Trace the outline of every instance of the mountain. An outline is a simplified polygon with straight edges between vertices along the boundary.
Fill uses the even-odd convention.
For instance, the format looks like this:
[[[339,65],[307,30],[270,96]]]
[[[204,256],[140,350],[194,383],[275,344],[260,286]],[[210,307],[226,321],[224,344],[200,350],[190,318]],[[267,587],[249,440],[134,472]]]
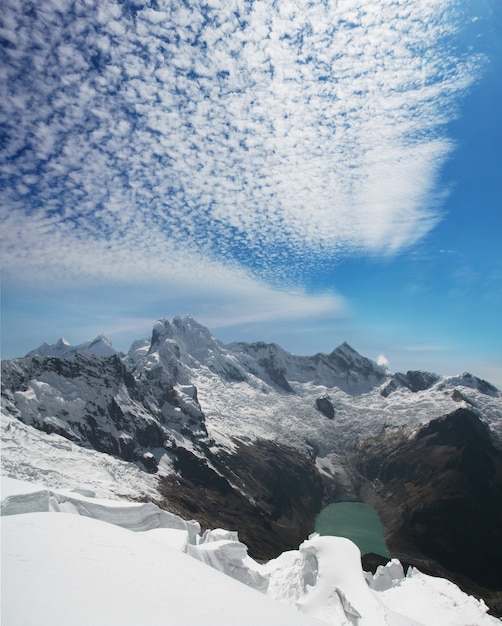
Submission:
[[[2,363],[2,378],[4,410],[26,423],[49,433],[57,433],[78,444],[131,461],[139,462],[144,469],[157,470],[152,454],[159,449],[163,449],[169,436],[162,413],[149,389],[133,377],[118,355],[102,357],[87,352],[70,352],[68,357],[40,356],[34,352],[26,358]]]
[[[36,354],[41,356],[68,357],[78,352],[83,352],[99,356],[110,356],[116,353],[111,343],[105,336],[101,334],[93,339],[73,347],[66,339],[61,338],[54,344],[43,343],[37,348],[30,352],[27,356]]]
[[[491,598],[491,604],[502,608],[502,574],[500,566],[502,555],[502,445],[476,413],[466,408],[460,408],[411,432],[406,429],[393,429],[360,442],[354,456],[354,465],[364,478],[361,489],[379,512],[386,529],[386,542],[391,553],[403,562],[411,562],[423,571],[449,577],[471,591]]]
[[[72,455],[79,446],[90,458],[95,451],[135,464],[137,470],[121,470],[140,484],[163,507],[183,517],[198,519],[204,528],[224,527],[238,528],[253,557],[264,561],[295,547],[313,530],[315,516],[326,503],[342,500],[374,501],[390,537],[405,536],[404,524],[396,535],[392,519],[403,521],[398,494],[405,488],[408,474],[395,472],[395,497],[384,498],[378,488],[387,460],[408,441],[425,456],[432,450],[415,439],[415,433],[459,409],[472,412],[494,440],[480,440],[479,455],[488,454],[502,432],[502,400],[500,392],[489,383],[467,373],[452,378],[426,372],[390,373],[343,342],[329,353],[306,356],[293,355],[275,344],[259,342],[223,344],[191,317],[157,320],[149,338],[135,341],[126,356],[115,352],[103,336],[75,347],[62,340],[52,346],[45,344],[25,357],[2,362],[2,407],[17,445],[23,445],[20,428],[14,428],[16,421],[45,432],[48,437],[62,435],[71,445]],[[417,536],[411,536],[402,555],[411,563],[425,554]],[[431,505],[447,517],[448,507],[435,506],[443,498],[442,481],[437,489],[430,489]],[[452,565],[440,550],[426,557],[449,572]],[[472,582],[482,584],[466,562],[455,568]],[[9,447],[3,462],[12,473],[17,471]],[[372,457],[369,452],[380,447],[389,454]],[[446,471],[439,463],[431,473]],[[490,503],[495,491],[484,492]],[[126,484],[119,488],[130,494]]]

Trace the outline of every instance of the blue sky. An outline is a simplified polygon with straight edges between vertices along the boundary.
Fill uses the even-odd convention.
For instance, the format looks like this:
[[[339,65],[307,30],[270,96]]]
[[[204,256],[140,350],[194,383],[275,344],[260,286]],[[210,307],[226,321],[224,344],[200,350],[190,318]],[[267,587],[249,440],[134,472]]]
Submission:
[[[382,0],[376,4],[355,0],[304,2],[91,0],[5,1],[0,18],[1,63],[0,84],[1,133],[0,155],[2,278],[2,358],[21,356],[43,341],[54,342],[61,336],[76,344],[104,332],[118,349],[127,350],[133,339],[148,336],[156,318],[190,313],[222,340],[271,340],[298,354],[329,352],[343,341],[395,371],[421,368],[449,375],[468,370],[502,387],[502,218],[501,195],[502,14],[497,0]]]

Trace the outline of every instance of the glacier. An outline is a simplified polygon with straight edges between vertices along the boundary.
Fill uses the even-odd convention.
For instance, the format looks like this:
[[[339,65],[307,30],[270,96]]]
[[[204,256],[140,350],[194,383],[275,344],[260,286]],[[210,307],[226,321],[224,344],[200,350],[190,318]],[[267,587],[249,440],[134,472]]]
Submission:
[[[77,486],[71,491],[50,488],[44,485],[2,477],[2,624],[9,626],[101,625],[135,626],[139,623],[193,625],[203,624],[254,625],[258,619],[264,626],[328,624],[332,626],[493,626],[500,622],[489,615],[483,602],[465,594],[449,581],[427,576],[412,568],[406,576],[395,559],[372,575],[362,571],[359,548],[345,538],[311,536],[294,551],[289,551],[263,565],[252,560],[235,532],[217,529],[200,534],[196,521],[186,522],[151,505],[92,498],[82,494]]]

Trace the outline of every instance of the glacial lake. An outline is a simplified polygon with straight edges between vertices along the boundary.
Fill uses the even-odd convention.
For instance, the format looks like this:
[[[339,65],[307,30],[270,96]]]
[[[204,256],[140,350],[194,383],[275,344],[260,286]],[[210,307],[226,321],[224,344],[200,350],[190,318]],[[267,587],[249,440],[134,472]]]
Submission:
[[[362,555],[372,552],[386,557],[390,557],[383,535],[383,528],[375,509],[370,505],[352,502],[341,502],[328,505],[318,514],[315,524],[315,531],[321,535],[340,536],[352,540],[359,548]]]

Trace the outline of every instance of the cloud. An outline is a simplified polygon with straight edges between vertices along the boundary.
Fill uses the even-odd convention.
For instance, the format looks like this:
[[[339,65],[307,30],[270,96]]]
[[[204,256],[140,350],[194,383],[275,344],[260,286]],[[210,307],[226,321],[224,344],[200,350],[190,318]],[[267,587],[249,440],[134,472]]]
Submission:
[[[442,129],[454,114],[456,100],[471,84],[476,59],[458,57],[445,45],[457,26],[451,3],[383,1],[377,5],[351,0],[331,4],[282,2],[175,3],[159,0],[153,8],[141,2],[78,0],[70,6],[51,0],[29,10],[13,0],[7,0],[3,9],[4,63],[1,104],[8,137],[1,154],[3,201],[2,207],[4,266],[7,275],[18,279],[96,281],[154,276],[184,281],[196,273],[210,281],[241,271],[285,289],[300,284],[306,267],[319,265],[352,253],[392,254],[418,241],[438,222],[436,176],[452,147]]]
[[[389,362],[387,358],[384,354],[379,354],[377,359],[377,363],[378,365],[387,369],[389,368]]]
[[[350,313],[348,304],[344,298],[333,292],[314,295],[301,292],[290,292],[271,287],[239,270],[233,272],[223,267],[204,267],[200,265],[190,274],[175,273],[172,277],[167,270],[163,275],[145,274],[141,282],[131,286],[131,279],[124,275],[111,282],[98,284],[55,280],[52,285],[30,283],[28,288],[4,280],[2,288],[3,301],[2,322],[2,358],[11,358],[21,356],[43,341],[54,342],[62,335],[74,343],[79,343],[102,333],[109,337],[117,349],[127,351],[133,339],[149,336],[154,321],[161,317],[189,314],[213,330],[218,338],[222,332],[228,340],[248,338],[252,341],[277,335],[292,335],[297,339],[299,332],[310,332],[316,323],[327,325],[343,321]]]
[[[442,344],[433,344],[427,345],[417,344],[413,345],[401,346],[400,349],[405,352],[442,352],[451,350],[451,348],[446,345]]]

